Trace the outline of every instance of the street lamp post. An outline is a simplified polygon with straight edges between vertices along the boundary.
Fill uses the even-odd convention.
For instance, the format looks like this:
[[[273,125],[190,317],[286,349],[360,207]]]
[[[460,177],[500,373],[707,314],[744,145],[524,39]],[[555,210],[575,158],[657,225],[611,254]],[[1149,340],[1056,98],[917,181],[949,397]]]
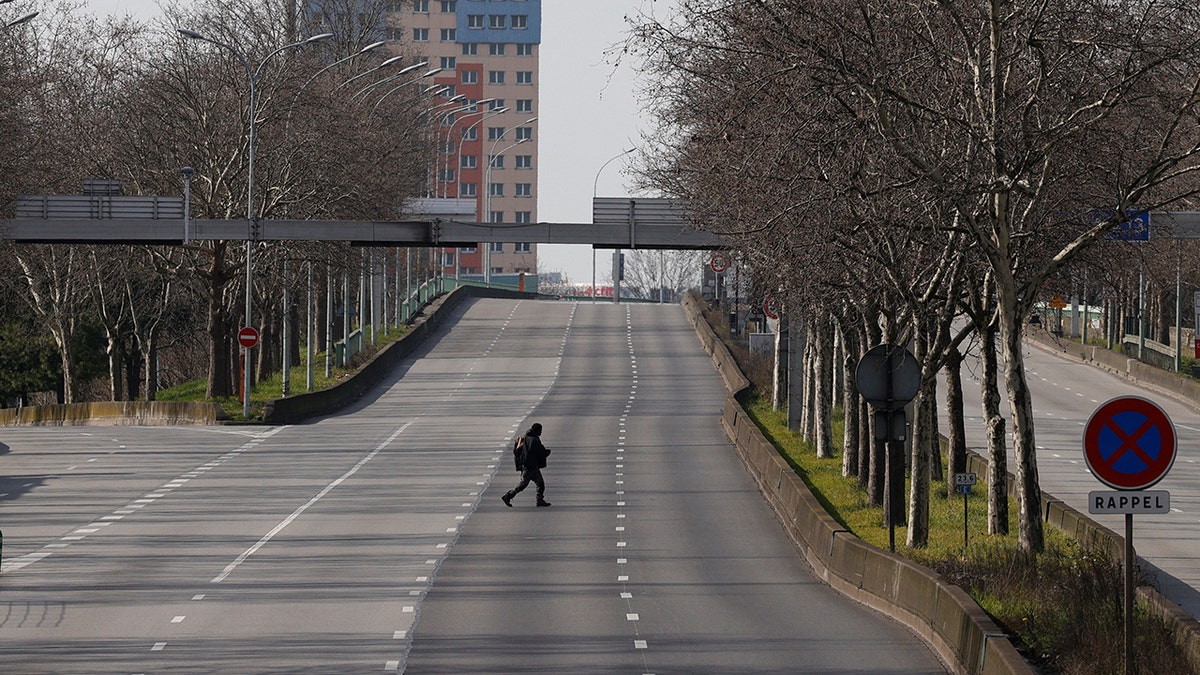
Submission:
[[[39,12],[35,11],[6,22],[0,24],[4,29],[10,28],[27,22],[38,16]],[[0,4],[8,4],[14,1],[12,0],[0,0]]]
[[[184,179],[185,197],[183,219],[183,243],[187,245],[190,241],[190,191],[191,178],[194,172],[193,167],[187,166],[180,169]]]
[[[530,140],[529,138],[523,138],[497,152],[494,148],[504,133],[497,138],[497,143],[493,143],[492,149],[487,158],[488,165],[485,174],[485,211],[487,222],[491,222],[491,202],[492,194],[491,173],[494,166],[495,158],[502,156],[509,150]],[[483,257],[484,263],[484,285],[491,285],[491,243],[489,241]]]
[[[598,181],[601,174],[608,165],[633,151],[636,148],[629,148],[612,157],[601,165],[595,176],[593,190],[593,209],[595,200],[598,195]],[[595,248],[593,248],[592,263],[592,302],[596,302],[596,255]],[[614,255],[619,255],[619,248]]]
[[[245,306],[245,327],[252,327],[252,259],[253,241],[256,236],[253,211],[254,161],[254,150],[257,97],[257,81],[265,64],[273,57],[289,49],[332,38],[333,33],[325,33],[312,36],[304,40],[284,45],[267,54],[258,65],[257,69],[251,70],[248,58],[233,46],[188,29],[179,29],[179,33],[188,38],[208,42],[231,52],[240,62],[246,71],[250,88],[247,156],[248,160],[247,210],[248,232],[245,254],[246,289]],[[250,398],[251,380],[250,375],[251,349],[245,347],[243,369],[243,416],[248,419],[250,415]]]

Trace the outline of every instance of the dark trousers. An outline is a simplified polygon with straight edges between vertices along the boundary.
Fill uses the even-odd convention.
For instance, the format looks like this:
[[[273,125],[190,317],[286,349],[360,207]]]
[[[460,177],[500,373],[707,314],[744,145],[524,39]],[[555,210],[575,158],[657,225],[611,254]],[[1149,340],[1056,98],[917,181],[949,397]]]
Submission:
[[[531,481],[537,486],[537,500],[539,504],[544,501],[543,497],[545,489],[545,483],[539,468],[533,467],[526,467],[523,472],[521,482],[513,489],[509,491],[508,496],[511,498],[525,489]]]

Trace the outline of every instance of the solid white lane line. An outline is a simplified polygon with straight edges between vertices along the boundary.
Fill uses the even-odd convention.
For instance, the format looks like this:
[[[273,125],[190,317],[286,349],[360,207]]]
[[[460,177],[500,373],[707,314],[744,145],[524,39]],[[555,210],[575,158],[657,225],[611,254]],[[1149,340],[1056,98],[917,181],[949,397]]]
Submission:
[[[240,565],[308,509],[335,488],[359,471],[363,466],[377,455],[413,423],[407,422],[399,428],[381,444],[343,475],[329,484],[320,492],[290,515],[227,566],[211,583],[219,583],[225,579]]]

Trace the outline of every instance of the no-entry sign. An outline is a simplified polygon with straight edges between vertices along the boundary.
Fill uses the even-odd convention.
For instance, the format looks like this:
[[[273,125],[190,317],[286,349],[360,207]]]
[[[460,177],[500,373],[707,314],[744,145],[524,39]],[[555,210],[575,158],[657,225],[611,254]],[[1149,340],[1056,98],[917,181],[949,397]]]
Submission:
[[[240,329],[237,336],[238,342],[241,347],[249,349],[255,347],[259,341],[259,333],[254,327],[245,327]]]
[[[1173,424],[1164,411],[1156,404],[1144,398],[1130,396],[1113,399],[1101,405],[1091,416],[1085,428],[1084,439],[1084,453],[1088,468],[1098,480],[1117,490],[1141,490],[1152,486],[1165,477],[1173,464],[1176,454],[1176,435]]]

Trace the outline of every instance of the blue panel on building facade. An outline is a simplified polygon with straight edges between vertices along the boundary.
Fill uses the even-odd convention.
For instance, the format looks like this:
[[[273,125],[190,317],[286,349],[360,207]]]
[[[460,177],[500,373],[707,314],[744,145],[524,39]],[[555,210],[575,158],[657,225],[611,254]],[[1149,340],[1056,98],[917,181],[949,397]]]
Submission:
[[[457,42],[464,43],[540,44],[541,22],[541,0],[458,0],[457,5]]]

